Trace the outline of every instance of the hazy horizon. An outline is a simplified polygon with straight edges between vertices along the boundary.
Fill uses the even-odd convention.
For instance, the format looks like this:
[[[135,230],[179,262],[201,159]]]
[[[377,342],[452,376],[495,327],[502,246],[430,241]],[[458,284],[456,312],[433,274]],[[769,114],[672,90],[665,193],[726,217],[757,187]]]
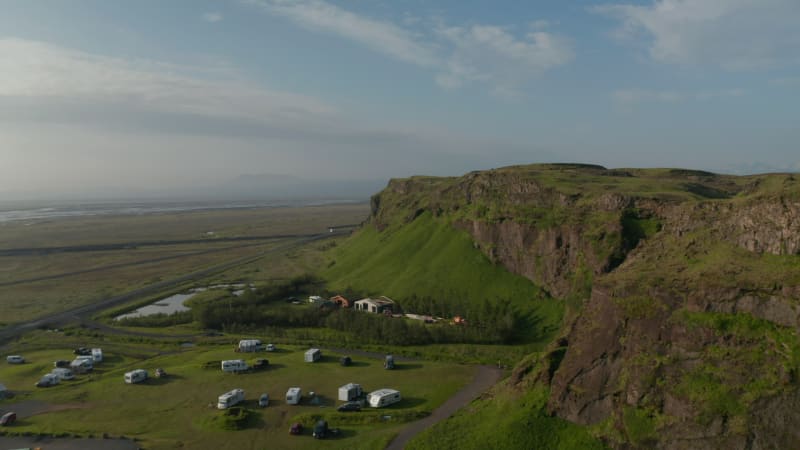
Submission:
[[[679,167],[737,174],[799,171],[800,63],[800,3],[792,0],[590,0],[579,2],[520,2],[468,3],[452,1],[366,2],[319,0],[142,1],[138,2],[1,0],[0,55],[0,195],[11,197],[154,195],[203,196],[250,176],[294,177],[303,189],[317,181],[319,194],[365,192],[393,177],[420,175],[459,175],[475,170],[527,163],[578,162],[614,167]]]

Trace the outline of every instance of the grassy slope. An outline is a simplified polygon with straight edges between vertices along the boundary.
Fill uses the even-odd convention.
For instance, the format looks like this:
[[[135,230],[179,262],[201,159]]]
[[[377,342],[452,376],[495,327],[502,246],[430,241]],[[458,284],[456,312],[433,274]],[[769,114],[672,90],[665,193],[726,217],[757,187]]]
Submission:
[[[539,329],[553,331],[559,327],[563,311],[561,302],[544,296],[538,288],[525,278],[510,273],[501,266],[492,264],[480,251],[474,248],[471,238],[466,233],[455,230],[448,225],[433,218],[428,214],[423,214],[408,225],[379,232],[369,224],[334,251],[332,264],[322,274],[332,289],[344,289],[348,287],[375,295],[386,295],[400,301],[413,295],[459,301],[474,305],[486,299],[511,299],[521,310],[537,315]]]
[[[584,428],[558,418],[548,417],[543,410],[549,396],[547,388],[537,386],[520,394],[512,390],[504,390],[490,401],[480,400],[451,418],[430,428],[411,441],[406,448],[410,450],[457,448],[463,450],[496,448],[501,449],[551,449],[555,450],[582,449],[603,449],[603,445],[589,434]]]

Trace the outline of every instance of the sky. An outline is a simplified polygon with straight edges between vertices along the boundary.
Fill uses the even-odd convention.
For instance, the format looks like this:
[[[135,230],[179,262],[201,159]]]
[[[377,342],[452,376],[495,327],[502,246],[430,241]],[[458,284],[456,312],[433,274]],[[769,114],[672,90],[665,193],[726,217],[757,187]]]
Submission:
[[[349,0],[145,0],[112,2],[105,0],[0,0],[0,194],[7,196],[36,192],[167,192],[230,184],[242,177],[292,176],[304,180],[383,180],[414,175],[459,175],[472,170],[539,162],[582,162],[614,167],[687,167],[729,173],[800,171],[800,0],[495,0]]]

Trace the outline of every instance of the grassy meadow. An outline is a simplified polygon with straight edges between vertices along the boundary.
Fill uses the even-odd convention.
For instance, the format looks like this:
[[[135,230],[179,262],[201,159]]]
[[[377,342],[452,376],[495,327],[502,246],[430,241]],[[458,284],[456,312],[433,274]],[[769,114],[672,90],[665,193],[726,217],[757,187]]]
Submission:
[[[52,345],[52,333],[38,332],[16,345],[29,362],[22,365],[0,364],[0,380],[18,394],[15,399],[0,401],[0,409],[7,409],[10,403],[29,400],[44,402],[58,411],[22,419],[12,428],[15,433],[30,432],[52,434],[127,436],[138,440],[147,449],[191,448],[196,449],[287,448],[383,448],[403,422],[423,416],[447,399],[472,378],[474,368],[451,363],[420,361],[400,362],[394,372],[383,369],[381,360],[353,355],[353,365],[345,368],[339,364],[340,354],[324,351],[322,361],[313,364],[302,362],[306,346],[279,345],[276,352],[249,354],[233,353],[235,338],[225,337],[223,343],[199,343],[194,347],[181,347],[178,341],[155,341],[115,338],[92,338],[64,335],[58,348]],[[93,372],[50,388],[34,389],[33,384],[52,368],[55,359],[70,359],[72,345],[101,346],[107,359]],[[350,382],[360,383],[366,391],[387,387],[399,389],[405,398],[399,403],[380,410],[368,408],[358,413],[336,413],[338,387]],[[217,396],[234,388],[244,388],[246,397],[244,405],[253,414],[243,430],[233,431],[223,429],[219,422],[223,413],[215,408]],[[325,417],[332,427],[342,428],[340,437],[322,442],[312,439],[308,430],[303,436],[289,436],[288,427],[297,419],[310,426],[317,417]],[[243,358],[251,362],[257,357],[269,358],[270,366],[267,370],[237,375],[221,372],[217,360]],[[151,379],[141,385],[125,385],[122,374],[136,368],[144,368],[152,374],[156,367],[164,368],[170,376],[165,379]],[[298,406],[286,405],[283,397],[290,386],[302,387],[305,400]],[[263,392],[271,395],[268,408],[258,408],[257,399]],[[310,390],[320,394],[321,405],[310,405],[307,394]],[[214,361],[211,368],[203,368],[204,364]]]

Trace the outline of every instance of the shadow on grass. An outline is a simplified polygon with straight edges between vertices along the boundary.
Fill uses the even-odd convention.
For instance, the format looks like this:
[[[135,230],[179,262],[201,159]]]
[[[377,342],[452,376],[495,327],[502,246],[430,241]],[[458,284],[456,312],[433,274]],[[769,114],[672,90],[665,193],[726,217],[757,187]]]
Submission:
[[[420,406],[426,403],[426,399],[415,397],[403,397],[400,402],[388,406],[382,409],[389,411],[394,410],[411,408],[415,407]]]
[[[174,374],[169,374],[163,377],[151,377],[143,384],[147,385],[158,386],[174,383],[172,382],[179,382],[185,379],[183,376]]]
[[[371,366],[371,364],[367,362],[361,361],[354,361],[356,360],[352,361],[349,367],[366,367]]]
[[[409,363],[405,362],[407,363],[395,363],[395,368],[391,370],[396,370],[400,371],[405,370],[411,370],[420,369],[424,366],[423,365],[418,363]]]

